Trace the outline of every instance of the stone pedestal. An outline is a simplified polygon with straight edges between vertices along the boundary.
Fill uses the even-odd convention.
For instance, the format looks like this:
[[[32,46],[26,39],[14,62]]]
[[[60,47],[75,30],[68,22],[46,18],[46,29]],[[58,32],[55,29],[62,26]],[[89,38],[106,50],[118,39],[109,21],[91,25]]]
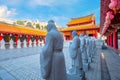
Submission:
[[[68,73],[67,78],[67,80],[87,80],[85,79],[79,75],[78,74],[76,75],[69,75]]]
[[[2,39],[0,43],[1,44],[1,48],[0,49],[5,49],[5,41]]]
[[[23,43],[24,43],[24,48],[27,48],[27,43],[25,39]]]
[[[83,63],[83,69],[85,72],[89,70],[89,63]]]
[[[14,43],[12,39],[11,39],[9,43],[10,45],[10,49],[11,49],[15,48],[13,47]]]
[[[32,47],[32,41],[30,39],[30,41],[29,44],[30,42],[29,47]]]
[[[83,70],[79,70],[79,71],[72,67],[73,68],[70,68],[67,72],[67,77],[68,79],[66,80],[86,80],[85,76],[85,72]]]
[[[36,47],[36,41],[34,41],[34,47]]]
[[[17,48],[21,48],[21,43],[19,38]]]
[[[92,62],[92,58],[90,56],[88,59],[88,63],[91,63]]]
[[[40,40],[38,40],[38,46],[40,46]]]

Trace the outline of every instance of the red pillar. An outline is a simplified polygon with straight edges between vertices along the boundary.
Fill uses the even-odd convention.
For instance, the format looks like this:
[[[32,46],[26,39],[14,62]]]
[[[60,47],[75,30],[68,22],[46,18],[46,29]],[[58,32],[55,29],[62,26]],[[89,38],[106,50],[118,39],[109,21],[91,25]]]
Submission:
[[[45,36],[44,38],[43,36],[44,43],[45,45],[46,41]]]
[[[31,44],[30,43],[30,35],[28,35],[27,38],[27,45]]]
[[[36,36],[36,45],[38,45],[38,36]]]
[[[3,37],[2,38],[2,34],[0,34],[0,41],[1,41]]]
[[[110,39],[108,35],[108,47],[110,43]]]
[[[118,49],[118,42],[117,31],[114,31],[113,38],[114,36],[113,41],[114,41],[113,46],[115,49]]]
[[[107,46],[109,43],[109,37],[107,35]]]
[[[109,36],[109,46],[111,46],[111,33]]]
[[[110,34],[110,45],[112,48],[112,34]]]
[[[109,36],[109,47],[110,45],[110,34]]]
[[[111,47],[113,47],[113,34],[111,34]]]
[[[95,31],[94,36],[96,39],[97,37],[97,31]]]
[[[17,47],[18,43],[18,38],[19,40],[18,36],[15,36],[15,44]]]
[[[106,39],[106,43],[108,46],[108,39]]]
[[[108,38],[107,36],[106,43],[108,46]]]

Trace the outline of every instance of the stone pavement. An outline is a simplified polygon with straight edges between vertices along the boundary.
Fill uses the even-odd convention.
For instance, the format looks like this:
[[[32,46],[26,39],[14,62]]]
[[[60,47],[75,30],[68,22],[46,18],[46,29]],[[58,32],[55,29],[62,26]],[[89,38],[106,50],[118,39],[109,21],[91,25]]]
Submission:
[[[40,52],[40,48],[42,47],[31,47],[29,48],[21,48],[17,49],[19,48],[12,49],[8,49],[4,50],[5,49],[0,49],[0,62],[3,61],[17,58],[31,55],[39,54]]]
[[[32,48],[21,49],[5,50],[0,50],[0,80],[41,80],[40,69],[40,65],[39,60],[41,59],[39,59],[41,47],[36,47],[38,48],[34,48],[30,49]],[[104,80],[101,78],[101,74],[104,74],[102,73],[101,72],[101,61],[100,55],[102,52],[105,58],[106,64],[107,65],[109,73],[110,73],[111,80],[120,80],[120,75],[119,77],[120,71],[120,56],[119,56],[116,54],[111,50],[105,50],[97,49],[97,52],[94,57],[93,61],[90,65],[90,67],[89,71],[86,72],[86,76],[87,80]],[[66,69],[68,70],[70,68],[71,64],[71,60],[69,56],[69,52],[67,47],[65,46],[64,45],[64,49],[63,51],[65,55]],[[75,80],[72,78],[70,79],[68,80]],[[102,64],[102,65],[106,65],[104,64]]]
[[[104,50],[102,51],[106,60],[107,65],[110,75],[111,80],[120,80],[120,56],[113,51],[113,50],[109,48],[108,50]]]
[[[90,67],[88,71],[86,72],[86,76],[87,80],[101,80],[101,66],[99,65],[101,65],[100,61],[100,57],[101,49],[97,49],[97,51],[95,52],[97,52],[94,56],[93,61],[92,59],[92,63],[90,63]]]

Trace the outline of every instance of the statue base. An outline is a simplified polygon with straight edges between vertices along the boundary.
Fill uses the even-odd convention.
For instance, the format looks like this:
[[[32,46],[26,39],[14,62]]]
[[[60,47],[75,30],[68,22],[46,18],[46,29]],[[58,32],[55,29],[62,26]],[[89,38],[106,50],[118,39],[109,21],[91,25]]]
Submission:
[[[85,77],[81,77],[80,74],[69,75],[68,73],[67,78],[67,80],[86,80]]]
[[[83,69],[85,72],[89,70],[89,63],[83,63]]]
[[[72,67],[73,68],[70,68],[67,72],[67,80],[86,80],[85,76],[85,72],[83,70],[79,70],[79,71]]]
[[[92,58],[91,57],[88,59],[88,63],[92,63]]]

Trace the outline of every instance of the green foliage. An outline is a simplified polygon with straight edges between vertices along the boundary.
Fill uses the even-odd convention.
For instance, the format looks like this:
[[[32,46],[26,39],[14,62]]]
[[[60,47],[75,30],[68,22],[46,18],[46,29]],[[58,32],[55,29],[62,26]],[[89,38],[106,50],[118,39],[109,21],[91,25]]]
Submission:
[[[44,29],[48,28],[46,27],[48,26],[44,26]]]
[[[32,24],[33,23],[29,22],[28,21],[27,26],[32,26]]]
[[[16,22],[13,22],[14,25],[16,25]]]
[[[36,28],[39,29],[40,29],[40,25],[38,24],[36,24]]]
[[[33,26],[31,22],[28,22],[26,26],[26,27],[30,27],[33,28]]]
[[[17,20],[19,21],[15,22],[19,25],[24,25],[24,22],[22,21]]]

